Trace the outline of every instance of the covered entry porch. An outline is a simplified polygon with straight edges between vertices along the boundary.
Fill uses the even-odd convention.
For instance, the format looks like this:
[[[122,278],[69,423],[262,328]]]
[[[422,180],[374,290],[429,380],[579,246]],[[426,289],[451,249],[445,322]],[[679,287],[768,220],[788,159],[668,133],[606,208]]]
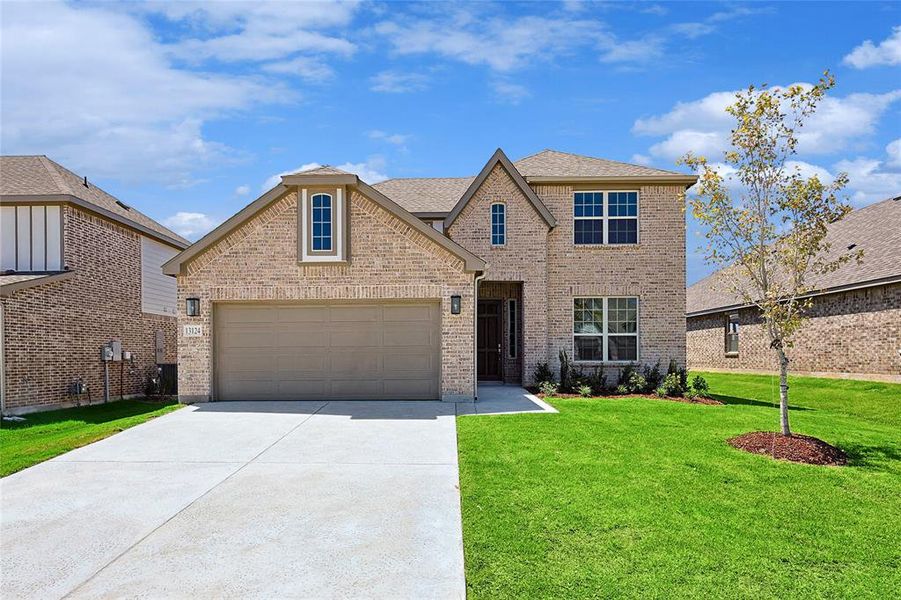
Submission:
[[[477,377],[480,382],[497,382],[519,384],[523,381],[522,312],[523,282],[501,281],[483,281],[479,284],[476,333]]]

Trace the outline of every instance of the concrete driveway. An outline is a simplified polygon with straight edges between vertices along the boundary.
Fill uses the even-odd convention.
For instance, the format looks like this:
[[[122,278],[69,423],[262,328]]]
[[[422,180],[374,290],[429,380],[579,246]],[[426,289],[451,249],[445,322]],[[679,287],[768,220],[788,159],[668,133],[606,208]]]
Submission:
[[[0,595],[5,598],[98,598],[121,597],[176,598],[245,597],[270,598],[461,598],[465,597],[454,405],[435,402],[233,402],[191,406],[6,478],[0,483],[2,532],[2,579]]]

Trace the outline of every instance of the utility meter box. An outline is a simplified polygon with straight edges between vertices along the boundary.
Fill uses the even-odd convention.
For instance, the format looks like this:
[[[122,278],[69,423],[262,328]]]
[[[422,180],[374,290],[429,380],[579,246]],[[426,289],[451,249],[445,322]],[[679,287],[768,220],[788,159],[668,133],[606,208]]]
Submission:
[[[113,340],[101,347],[101,359],[104,361],[122,361],[122,348],[121,341]]]
[[[112,358],[113,361],[122,361],[122,346],[121,341],[117,340],[112,340],[110,343],[111,348],[113,357]]]

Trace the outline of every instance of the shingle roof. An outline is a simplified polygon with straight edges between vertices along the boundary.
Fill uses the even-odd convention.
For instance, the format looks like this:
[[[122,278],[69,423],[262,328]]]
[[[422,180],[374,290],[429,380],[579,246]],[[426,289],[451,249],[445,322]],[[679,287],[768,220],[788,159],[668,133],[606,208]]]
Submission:
[[[371,186],[413,214],[426,212],[445,213],[450,212],[469,187],[475,177],[459,177],[457,178],[412,178],[390,179]]]
[[[30,196],[63,195],[73,196],[89,204],[114,214],[126,221],[132,222],[186,245],[190,242],[134,208],[128,206],[90,182],[85,187],[84,179],[43,155],[32,155],[28,156],[0,156],[0,196]]]
[[[686,177],[681,173],[551,150],[547,149],[514,162],[516,169],[524,178],[539,177],[571,177],[575,178],[604,177]],[[408,178],[390,179],[372,186],[412,213],[449,213],[469,187],[475,177],[457,177],[453,178]]]
[[[58,281],[72,277],[76,272],[72,270],[49,273],[33,274],[6,274],[0,275],[0,296],[7,296],[16,291]]]
[[[350,174],[348,172],[329,165],[321,165],[323,166],[308,169],[296,172],[291,174],[316,174],[329,175],[333,174],[344,175]]]
[[[673,171],[669,171],[638,165],[546,149],[535,154],[528,156],[513,163],[524,178],[535,177],[639,177],[643,176],[656,177],[678,175],[684,175]]]
[[[850,213],[843,219],[829,226],[826,240],[831,245],[829,256],[837,256],[846,251],[854,243],[854,250],[861,249],[864,254],[862,263],[858,265],[855,261],[850,261],[835,271],[818,277],[811,282],[814,288],[822,291],[873,282],[893,277],[901,277],[901,196],[873,204]],[[742,303],[741,299],[729,291],[724,281],[724,268],[687,288],[687,314],[714,311],[720,308],[734,307]]]

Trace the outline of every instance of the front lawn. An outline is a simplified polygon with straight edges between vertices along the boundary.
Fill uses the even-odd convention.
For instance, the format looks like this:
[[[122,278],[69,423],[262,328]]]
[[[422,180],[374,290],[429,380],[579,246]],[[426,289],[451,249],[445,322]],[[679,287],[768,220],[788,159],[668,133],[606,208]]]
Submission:
[[[769,376],[705,374],[715,395],[727,406],[707,406],[645,399],[551,400],[561,413],[465,417],[457,418],[467,586],[470,598],[677,597],[894,597],[901,586],[901,391],[900,385],[805,378],[791,379],[792,429],[837,445],[849,454],[850,467],[820,467],[780,462],[732,449],[724,440],[741,433],[778,428],[778,388]]]
[[[3,421],[0,425],[0,478],[35,464],[96,441],[160,415],[173,411],[180,406],[173,401],[159,402],[124,400],[90,406],[58,410],[25,415],[25,421]]]

